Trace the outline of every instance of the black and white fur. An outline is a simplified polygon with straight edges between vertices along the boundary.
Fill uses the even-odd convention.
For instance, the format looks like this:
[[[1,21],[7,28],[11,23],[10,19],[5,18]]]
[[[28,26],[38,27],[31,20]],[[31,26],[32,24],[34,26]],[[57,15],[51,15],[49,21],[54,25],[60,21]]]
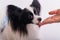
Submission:
[[[33,0],[32,4],[30,6],[23,9],[20,8],[16,6],[12,5],[8,5],[7,10],[8,22],[5,29],[4,29],[3,33],[5,37],[5,40],[39,40],[41,39],[37,36],[39,36],[38,33],[39,28],[38,24],[41,20],[41,17],[39,16],[40,12],[40,7],[41,7],[39,2],[37,1],[39,0]]]

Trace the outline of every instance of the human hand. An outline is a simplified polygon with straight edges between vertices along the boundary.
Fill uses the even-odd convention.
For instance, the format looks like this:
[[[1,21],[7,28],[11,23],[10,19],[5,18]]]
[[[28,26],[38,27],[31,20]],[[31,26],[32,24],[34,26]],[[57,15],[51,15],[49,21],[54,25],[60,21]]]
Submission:
[[[55,23],[60,22],[60,9],[55,10],[51,11],[50,10],[49,15],[54,15],[52,16],[47,18],[43,20],[40,24],[40,26],[47,24]]]

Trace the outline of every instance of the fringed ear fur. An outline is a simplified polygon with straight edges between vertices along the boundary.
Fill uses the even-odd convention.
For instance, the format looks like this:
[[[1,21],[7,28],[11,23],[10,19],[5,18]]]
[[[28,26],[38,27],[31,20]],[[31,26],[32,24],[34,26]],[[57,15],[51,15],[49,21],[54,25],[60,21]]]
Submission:
[[[34,8],[33,10],[35,14],[39,15],[41,8],[41,6],[39,2],[37,1],[39,0],[33,0],[32,4],[30,6]]]
[[[9,19],[14,19],[14,17],[20,16],[22,13],[21,14],[22,10],[22,9],[16,6],[12,5],[8,5],[7,8],[7,15]]]

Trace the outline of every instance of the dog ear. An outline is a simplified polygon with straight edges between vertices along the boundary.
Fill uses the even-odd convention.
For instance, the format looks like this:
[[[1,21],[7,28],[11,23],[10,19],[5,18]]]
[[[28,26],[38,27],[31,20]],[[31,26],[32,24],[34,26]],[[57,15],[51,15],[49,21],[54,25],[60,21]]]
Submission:
[[[33,0],[32,4],[29,6],[33,7],[33,10],[35,14],[39,15],[41,8],[41,6],[39,2],[37,1],[39,0]]]
[[[21,14],[22,10],[22,9],[13,5],[8,5],[7,8],[7,15],[10,16],[17,16]]]
[[[21,15],[22,13],[21,14],[22,10],[22,9],[16,6],[12,5],[8,5],[7,8],[7,14],[9,19],[14,19],[14,17],[17,17]]]
[[[16,14],[17,12],[21,12],[22,10],[22,9],[13,5],[8,5],[7,11],[9,15],[9,13],[12,14]]]

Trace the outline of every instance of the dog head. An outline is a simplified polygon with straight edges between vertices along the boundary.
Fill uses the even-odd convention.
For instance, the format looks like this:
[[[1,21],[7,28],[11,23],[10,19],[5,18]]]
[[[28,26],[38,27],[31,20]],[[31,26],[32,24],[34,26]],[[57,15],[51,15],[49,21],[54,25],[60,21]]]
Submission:
[[[36,25],[41,21],[41,17],[39,16],[40,12],[40,5],[38,1],[37,0],[33,0],[32,4],[28,7],[23,9],[20,8],[16,6],[12,5],[8,5],[8,10],[7,8],[8,14],[7,12],[8,17],[8,21],[9,19],[13,30],[16,31],[17,29],[21,31],[20,32],[28,33],[27,32],[26,25],[29,24],[36,24]]]

